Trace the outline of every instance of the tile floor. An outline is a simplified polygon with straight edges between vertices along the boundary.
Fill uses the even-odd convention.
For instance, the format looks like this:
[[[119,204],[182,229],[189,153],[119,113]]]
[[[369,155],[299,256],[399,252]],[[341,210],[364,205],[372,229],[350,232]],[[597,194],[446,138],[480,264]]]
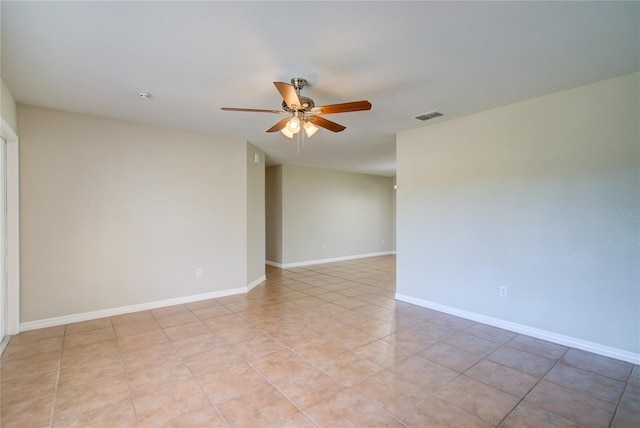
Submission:
[[[11,339],[1,359],[1,426],[6,427],[134,427],[139,426],[276,427],[438,427],[539,427],[543,426],[638,427],[640,423],[640,368],[631,364],[542,341],[394,300],[395,257],[387,256],[283,270],[267,268],[267,281],[250,293],[22,333]]]

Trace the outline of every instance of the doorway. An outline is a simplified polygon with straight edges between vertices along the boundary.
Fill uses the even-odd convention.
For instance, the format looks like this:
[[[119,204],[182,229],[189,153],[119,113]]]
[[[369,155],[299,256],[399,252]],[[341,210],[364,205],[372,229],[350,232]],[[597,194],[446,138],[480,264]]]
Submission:
[[[4,349],[9,338],[19,332],[20,261],[19,256],[19,141],[17,135],[4,119],[0,118],[0,272],[0,338],[0,355]]]

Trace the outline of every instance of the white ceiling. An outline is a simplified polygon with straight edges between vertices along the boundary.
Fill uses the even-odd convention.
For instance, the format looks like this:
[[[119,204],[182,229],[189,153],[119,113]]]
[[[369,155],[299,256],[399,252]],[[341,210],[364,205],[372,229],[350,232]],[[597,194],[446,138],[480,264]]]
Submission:
[[[411,117],[435,109],[446,115],[433,123],[640,70],[640,2],[318,2],[16,2],[3,0],[1,4],[2,77],[18,102],[248,140],[266,152],[268,164],[290,163],[385,175],[395,175],[395,133],[427,125]],[[337,135],[322,129],[297,153],[295,143],[278,133],[264,132],[282,117],[273,114],[222,112],[221,106],[280,109],[281,99],[272,82],[289,81],[291,77],[305,77],[310,85],[301,92],[320,105],[367,99],[373,104],[372,110],[326,116],[348,128]],[[154,97],[146,101],[137,96],[143,90]]]

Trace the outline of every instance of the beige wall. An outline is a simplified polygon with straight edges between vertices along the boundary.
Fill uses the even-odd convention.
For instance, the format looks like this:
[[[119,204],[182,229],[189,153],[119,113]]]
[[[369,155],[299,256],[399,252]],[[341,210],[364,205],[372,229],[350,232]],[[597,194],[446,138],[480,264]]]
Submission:
[[[266,260],[282,265],[282,169],[282,165],[271,167],[266,169],[265,179],[266,217]]]
[[[16,104],[14,99],[9,89],[6,85],[3,80],[0,79],[0,116],[15,133],[17,130],[17,125]]]
[[[247,285],[257,285],[256,282],[262,280],[265,274],[265,174],[264,153],[252,144],[246,142],[247,197]]]
[[[640,189],[639,74],[634,74],[573,89],[399,134],[397,141],[398,195],[397,208],[398,293],[415,299],[535,329],[587,348],[592,344],[610,350],[619,357],[637,358],[640,351],[640,269],[639,265]],[[498,296],[501,285],[507,287],[508,298]]]
[[[393,178],[290,165],[283,165],[280,172],[274,170],[274,182],[277,182],[277,174],[281,173],[281,235],[275,238],[281,240],[281,261],[269,260],[285,265],[393,251],[395,238],[395,226],[393,222]],[[277,247],[277,244],[268,243],[268,248]],[[268,240],[272,238],[272,234],[268,230],[267,234]]]
[[[247,148],[245,142],[204,135],[18,104],[20,145],[21,222],[21,321],[25,322],[244,287],[248,276],[254,276],[253,269],[247,266]],[[197,267],[203,267],[204,277],[195,277]]]

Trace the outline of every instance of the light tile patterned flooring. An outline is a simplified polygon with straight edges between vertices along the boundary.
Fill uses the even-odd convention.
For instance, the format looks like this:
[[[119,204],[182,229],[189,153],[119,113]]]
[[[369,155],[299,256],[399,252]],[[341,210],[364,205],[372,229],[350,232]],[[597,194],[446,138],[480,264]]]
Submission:
[[[126,427],[130,426],[285,427],[440,427],[539,427],[543,426],[638,427],[640,423],[640,370],[638,366],[546,342],[394,300],[395,256],[386,256],[284,270],[267,268],[267,281],[246,295],[239,295],[22,333],[13,338],[2,356],[1,381],[1,426],[6,427]]]

